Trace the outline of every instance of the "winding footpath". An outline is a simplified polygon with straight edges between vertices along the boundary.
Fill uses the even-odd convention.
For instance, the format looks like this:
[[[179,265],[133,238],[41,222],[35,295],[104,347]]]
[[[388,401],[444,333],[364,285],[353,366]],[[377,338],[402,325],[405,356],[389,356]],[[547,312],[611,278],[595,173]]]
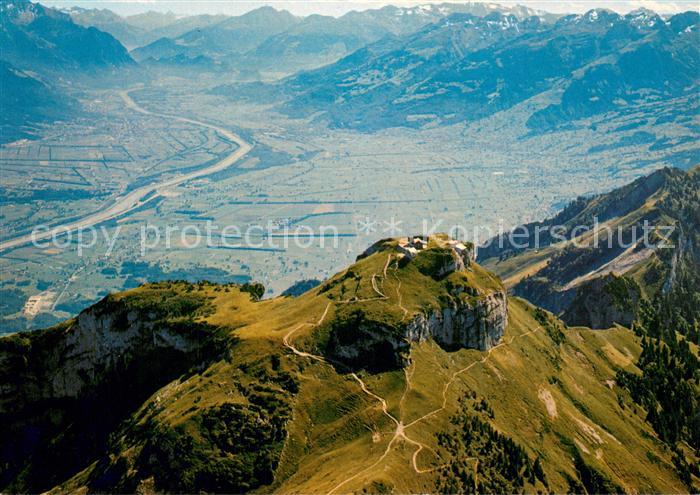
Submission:
[[[543,328],[539,327],[538,328],[510,338],[508,342],[502,342],[488,350],[485,356],[481,360],[473,362],[467,366],[454,372],[444,386],[442,394],[443,398],[441,407],[429,412],[405,426],[408,428],[416,424],[429,418],[441,412],[446,409],[448,399],[447,394],[450,387],[456,380],[458,376],[464,373],[477,365],[485,363],[490,357],[493,351],[511,344],[517,338],[522,338],[540,331]]]
[[[418,473],[425,473],[434,469],[424,470],[418,469],[417,460],[418,455],[423,449],[432,450],[428,446],[410,438],[405,433],[405,428],[402,422],[389,412],[388,404],[386,399],[376,394],[369,389],[366,384],[355,372],[349,374],[359,385],[363,393],[375,400],[380,404],[383,414],[386,416],[395,424],[396,428],[393,435],[381,457],[371,465],[361,471],[341,482],[328,492],[328,495],[332,494],[346,484],[374,467],[383,461],[389,454],[395,442],[401,439],[417,447],[412,457],[412,465],[414,470]],[[290,340],[295,333],[302,328],[307,326],[314,327],[321,325],[325,319],[333,303],[329,301],[322,315],[317,322],[308,322],[299,324],[289,331],[283,338],[283,345],[298,356],[308,358],[321,363],[331,365],[333,362],[321,356],[302,351],[293,345]],[[411,385],[407,383],[406,389],[404,392],[404,397]],[[379,292],[374,285],[374,274],[372,280],[375,291]]]
[[[120,196],[103,206],[100,210],[87,215],[81,219],[55,226],[48,230],[43,230],[34,234],[26,234],[7,241],[0,242],[0,252],[20,247],[32,243],[44,241],[81,229],[87,229],[130,212],[159,196],[158,190],[177,185],[224,170],[238,161],[252,150],[253,146],[235,133],[215,125],[180,116],[152,112],[141,107],[129,95],[130,89],[118,92],[127,108],[142,114],[186,123],[213,130],[228,140],[236,144],[237,148],[227,155],[210,166],[137,188]]]
[[[395,443],[401,440],[416,447],[411,458],[411,466],[418,475],[433,472],[449,466],[445,464],[429,468],[419,468],[418,463],[418,457],[421,451],[428,450],[439,458],[439,454],[428,446],[407,436],[406,430],[444,411],[447,406],[449,389],[456,381],[459,376],[477,365],[485,363],[494,351],[512,344],[515,339],[519,339],[541,331],[543,327],[539,327],[519,335],[513,336],[488,350],[482,359],[471,363],[465,367],[453,372],[449,379],[445,384],[442,391],[442,403],[440,407],[429,412],[406,425],[389,412],[389,408],[386,399],[369,390],[365,382],[355,373],[349,374],[359,385],[363,393],[375,400],[380,404],[383,414],[393,422],[396,428],[383,453],[376,461],[335,485],[326,495],[332,495],[349,483],[367,473],[383,462],[390,453]],[[333,302],[329,302],[319,320],[313,323],[303,323],[295,327],[286,334],[283,339],[283,345],[299,356],[308,358],[324,364],[332,365],[331,361],[323,357],[299,350],[290,341],[291,336],[305,326],[315,327],[323,323]],[[403,410],[403,405],[412,386],[411,381],[415,367],[404,370],[406,378],[406,386],[399,402],[399,411]],[[407,316],[408,310],[401,305],[402,296],[400,292],[401,282],[398,276],[394,273],[397,284],[395,288],[398,300],[398,305]],[[378,289],[375,279],[378,274],[374,274],[371,281],[372,287],[379,296],[373,300],[389,298]],[[464,462],[474,462],[475,479],[478,479],[478,469],[479,459],[475,457],[463,458]],[[385,280],[391,257],[390,256],[383,270]],[[361,301],[361,299],[336,302],[341,304]]]

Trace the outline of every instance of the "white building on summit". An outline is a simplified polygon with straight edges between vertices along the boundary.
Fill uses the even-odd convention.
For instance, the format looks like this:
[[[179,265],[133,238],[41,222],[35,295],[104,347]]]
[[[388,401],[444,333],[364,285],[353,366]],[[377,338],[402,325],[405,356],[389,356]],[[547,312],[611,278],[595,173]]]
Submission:
[[[468,249],[466,245],[462,242],[457,240],[449,240],[448,245],[454,249],[460,256],[464,256],[465,253],[467,253]]]
[[[443,234],[437,234],[433,236],[426,235],[405,237],[398,240],[397,250],[410,260],[416,257],[422,251],[428,249],[429,243],[433,244],[437,247],[448,248],[452,250],[454,259],[456,264],[455,269],[459,268],[462,269],[467,268],[475,259],[475,250],[472,243],[468,243],[458,240],[454,240]]]
[[[428,245],[428,237],[416,236],[414,237],[401,238],[399,241],[398,246],[399,251],[401,252],[410,259],[412,259],[417,255],[419,251],[426,249]]]

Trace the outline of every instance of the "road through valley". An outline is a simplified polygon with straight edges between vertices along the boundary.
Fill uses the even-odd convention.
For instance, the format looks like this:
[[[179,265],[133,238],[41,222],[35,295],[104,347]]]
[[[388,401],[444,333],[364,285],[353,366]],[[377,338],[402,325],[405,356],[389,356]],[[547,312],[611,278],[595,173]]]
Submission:
[[[194,179],[210,175],[228,168],[250,152],[253,146],[236,134],[230,131],[215,125],[180,116],[157,113],[145,109],[138,105],[131,97],[128,90],[118,92],[126,106],[134,111],[147,115],[169,119],[211,129],[215,131],[225,138],[237,144],[236,149],[210,166],[187,173],[172,177],[137,188],[113,199],[98,211],[89,214],[79,219],[36,232],[0,242],[0,252],[20,247],[32,243],[44,241],[66,233],[89,228],[123,215],[139,207],[158,196],[159,190],[178,185]]]

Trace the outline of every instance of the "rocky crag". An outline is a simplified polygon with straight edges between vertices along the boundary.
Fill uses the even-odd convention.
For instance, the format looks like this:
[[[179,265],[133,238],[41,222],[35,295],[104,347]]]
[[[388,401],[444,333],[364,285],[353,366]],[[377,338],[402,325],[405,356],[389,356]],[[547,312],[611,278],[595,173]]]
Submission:
[[[402,315],[398,320],[386,317],[386,313],[378,318],[364,308],[354,308],[339,312],[339,317],[329,322],[327,353],[329,357],[353,366],[382,369],[394,366],[407,366],[410,344],[432,339],[446,350],[468,348],[486,351],[498,344],[507,326],[507,294],[500,282],[492,278],[475,263],[473,245],[452,240],[438,234],[429,238],[415,237],[377,242],[358,258],[360,264],[369,259],[386,259],[386,268],[379,278],[374,277],[375,303],[382,303],[386,296],[378,286],[401,271],[414,272],[424,280],[439,287],[439,296],[423,302],[416,310],[410,311],[401,305]],[[410,297],[411,291],[405,291],[403,296]],[[487,280],[488,284],[481,284],[478,279]]]

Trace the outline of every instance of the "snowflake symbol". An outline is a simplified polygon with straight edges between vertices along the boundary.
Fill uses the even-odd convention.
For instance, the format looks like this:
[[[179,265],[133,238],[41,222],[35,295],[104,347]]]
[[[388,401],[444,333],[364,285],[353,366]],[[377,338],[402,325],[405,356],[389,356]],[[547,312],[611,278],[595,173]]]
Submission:
[[[396,236],[397,234],[403,232],[400,226],[403,222],[399,220],[392,216],[390,221],[385,221],[383,222],[385,226],[384,231],[388,233],[392,236]]]
[[[357,229],[366,235],[370,235],[372,233],[376,231],[376,227],[377,223],[376,221],[372,220],[368,216],[362,219],[357,222]]]

